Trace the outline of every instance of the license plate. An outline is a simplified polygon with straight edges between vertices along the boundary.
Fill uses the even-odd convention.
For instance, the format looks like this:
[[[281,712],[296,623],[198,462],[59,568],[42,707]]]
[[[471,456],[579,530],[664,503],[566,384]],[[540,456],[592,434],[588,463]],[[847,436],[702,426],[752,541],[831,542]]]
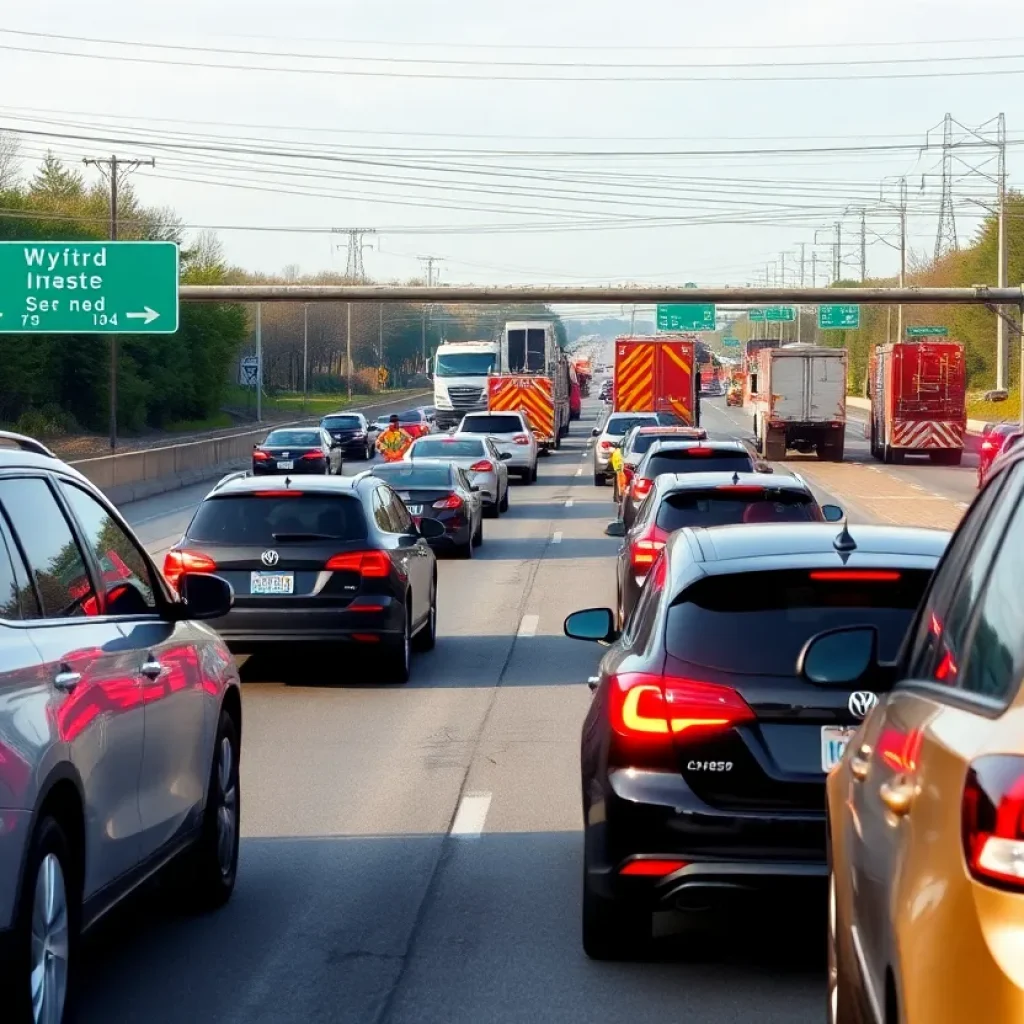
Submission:
[[[409,505],[408,508],[409,513],[414,517],[421,516],[423,508],[423,505]]]
[[[822,771],[828,772],[840,761],[847,744],[856,731],[856,727],[823,726],[821,730],[821,753]]]
[[[288,470],[293,469],[294,465],[294,460],[277,460],[277,469]]]
[[[254,570],[251,574],[250,587],[250,593],[254,595],[289,595],[294,593],[294,575],[290,573],[265,573]]]

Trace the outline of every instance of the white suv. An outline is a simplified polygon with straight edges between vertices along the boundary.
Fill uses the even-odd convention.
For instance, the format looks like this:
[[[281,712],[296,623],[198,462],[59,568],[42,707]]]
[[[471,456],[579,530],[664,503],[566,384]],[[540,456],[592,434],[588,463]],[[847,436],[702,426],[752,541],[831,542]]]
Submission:
[[[511,456],[506,462],[510,474],[515,473],[527,484],[535,482],[538,474],[538,443],[523,414],[519,412],[478,412],[465,415],[456,431],[455,436],[467,434],[490,437],[500,452]]]
[[[610,475],[608,465],[612,452],[622,441],[626,433],[635,426],[659,425],[656,412],[611,413],[602,428],[594,428],[591,435],[597,439],[594,444],[594,463],[593,468],[594,482],[595,486],[604,486]]]

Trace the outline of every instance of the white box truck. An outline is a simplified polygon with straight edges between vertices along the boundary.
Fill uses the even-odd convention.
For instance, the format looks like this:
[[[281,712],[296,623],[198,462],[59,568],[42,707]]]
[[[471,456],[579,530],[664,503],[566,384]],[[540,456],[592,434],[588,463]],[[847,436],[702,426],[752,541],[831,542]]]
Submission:
[[[439,430],[458,425],[465,413],[486,410],[488,406],[488,375],[498,370],[500,347],[498,341],[443,342],[436,351],[434,359],[434,404],[436,411],[435,419]]]

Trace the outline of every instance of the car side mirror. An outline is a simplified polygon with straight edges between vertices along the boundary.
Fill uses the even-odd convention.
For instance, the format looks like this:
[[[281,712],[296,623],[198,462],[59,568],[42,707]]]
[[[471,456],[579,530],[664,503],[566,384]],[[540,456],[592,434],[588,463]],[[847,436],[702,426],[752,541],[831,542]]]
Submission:
[[[825,521],[832,523],[839,522],[843,520],[845,516],[844,510],[839,506],[832,504],[826,504],[821,507],[822,514]]]
[[[625,536],[626,531],[624,521],[620,520],[616,520],[608,523],[604,531],[606,536],[620,538]]]
[[[479,493],[480,489],[480,487],[479,486],[474,484],[470,486],[470,491],[475,493]]]
[[[597,428],[593,428],[591,434],[592,437],[598,437],[601,431]]]
[[[563,629],[568,638],[600,643],[606,645],[613,643],[620,635],[615,626],[614,614],[610,608],[591,608],[572,613],[564,620]]]
[[[142,615],[150,613],[152,610],[138,586],[132,580],[125,580],[113,584],[108,587],[106,597],[106,615]]]
[[[814,636],[804,646],[797,660],[797,673],[812,684],[823,686],[857,686],[863,681],[874,689],[889,689],[895,678],[896,664],[880,663],[877,658],[878,644],[878,629],[873,626],[852,626],[825,631]]]
[[[509,461],[512,457],[512,453],[508,452],[500,452],[499,457],[500,461]]]
[[[185,620],[201,620],[216,619],[227,615],[233,606],[234,594],[231,585],[224,579],[216,575],[200,573],[184,573],[177,582],[177,589],[182,600],[177,618]]]
[[[438,539],[444,536],[446,532],[445,528],[443,524],[434,519],[425,518],[420,520],[419,529],[421,536],[428,540]]]

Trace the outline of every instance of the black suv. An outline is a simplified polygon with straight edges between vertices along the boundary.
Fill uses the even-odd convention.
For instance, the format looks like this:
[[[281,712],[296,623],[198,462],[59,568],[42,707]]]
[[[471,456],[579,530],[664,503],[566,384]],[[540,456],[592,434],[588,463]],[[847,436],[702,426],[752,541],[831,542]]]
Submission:
[[[320,428],[328,433],[335,445],[339,446],[345,456],[368,461],[373,456],[374,448],[370,425],[362,413],[337,412],[326,415],[320,422]]]
[[[418,527],[396,491],[366,472],[353,477],[256,478],[244,473],[231,474],[219,483],[200,504],[182,539],[165,556],[164,574],[172,584],[182,572],[216,573],[232,584],[236,599],[230,613],[212,623],[235,652],[252,652],[295,641],[322,645],[342,643],[375,648],[381,672],[392,682],[408,681],[412,648],[432,649],[436,633],[436,563],[428,541],[445,535],[443,524],[424,518]]]

